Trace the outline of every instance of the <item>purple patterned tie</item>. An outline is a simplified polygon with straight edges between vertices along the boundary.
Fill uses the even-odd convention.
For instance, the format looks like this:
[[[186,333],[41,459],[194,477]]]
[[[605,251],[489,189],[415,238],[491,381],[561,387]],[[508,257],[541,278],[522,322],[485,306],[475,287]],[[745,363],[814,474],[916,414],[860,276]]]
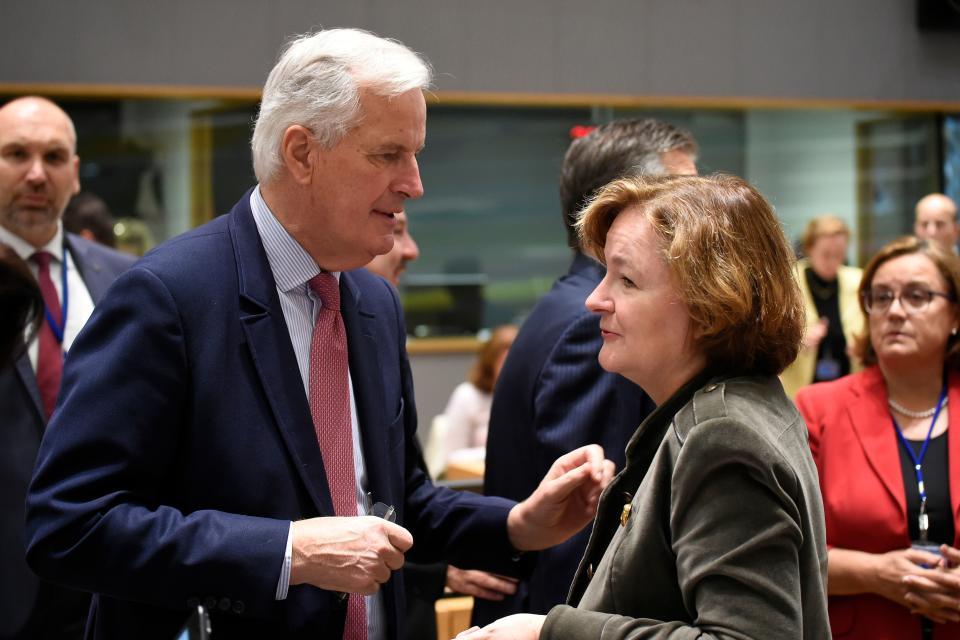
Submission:
[[[309,403],[327,477],[336,516],[357,516],[356,488],[348,374],[348,358],[345,328],[340,311],[339,284],[335,276],[329,273],[322,273],[309,280],[309,286],[320,299],[322,306],[317,315],[311,343],[309,377]],[[351,594],[349,598],[343,638],[347,640],[367,640],[365,601],[361,594]]]

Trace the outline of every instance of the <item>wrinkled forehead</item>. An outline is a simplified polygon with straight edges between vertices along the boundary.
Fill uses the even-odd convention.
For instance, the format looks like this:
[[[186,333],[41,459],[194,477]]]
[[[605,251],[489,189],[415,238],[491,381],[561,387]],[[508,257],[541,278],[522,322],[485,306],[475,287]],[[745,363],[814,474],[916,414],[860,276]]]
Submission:
[[[948,281],[934,260],[920,251],[892,257],[879,265],[871,281],[871,285],[879,286],[896,284],[903,286],[915,285],[930,286],[937,288],[948,286]]]
[[[0,144],[21,144],[26,146],[37,145],[48,149],[65,148],[71,153],[76,152],[76,134],[74,126],[69,116],[53,103],[38,99],[23,99],[11,102],[0,109]]]

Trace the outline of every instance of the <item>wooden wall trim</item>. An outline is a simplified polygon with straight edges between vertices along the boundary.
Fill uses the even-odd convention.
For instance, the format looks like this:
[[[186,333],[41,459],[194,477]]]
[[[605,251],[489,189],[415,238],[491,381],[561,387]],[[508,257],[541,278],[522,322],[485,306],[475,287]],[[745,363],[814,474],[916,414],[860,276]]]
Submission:
[[[452,354],[475,353],[479,350],[482,343],[474,337],[451,337],[411,338],[407,339],[407,352],[412,355],[435,354]]]
[[[634,108],[724,109],[732,110],[749,109],[837,109],[880,110],[914,112],[960,112],[960,101],[825,99],[819,98],[783,97],[665,96],[577,93],[562,94],[552,93],[490,92],[468,91],[436,91],[429,94],[428,103],[441,106],[565,107],[570,108],[602,106],[627,109]],[[28,83],[0,83],[0,94],[17,95],[37,94],[54,97],[81,99],[218,99],[254,102],[260,99],[261,89],[257,87],[235,87],[188,85],[71,84]]]

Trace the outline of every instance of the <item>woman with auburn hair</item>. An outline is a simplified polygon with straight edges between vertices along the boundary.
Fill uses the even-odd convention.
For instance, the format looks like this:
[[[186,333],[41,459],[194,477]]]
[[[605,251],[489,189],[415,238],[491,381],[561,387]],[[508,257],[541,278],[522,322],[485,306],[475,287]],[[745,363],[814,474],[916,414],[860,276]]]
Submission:
[[[937,564],[941,554],[958,546],[960,503],[960,417],[950,409],[960,406],[960,310],[956,301],[960,285],[960,259],[932,243],[908,236],[886,245],[869,261],[859,288],[860,304],[867,321],[864,333],[854,347],[867,369],[833,382],[812,385],[798,392],[797,405],[807,422],[811,449],[819,471],[830,551],[828,569],[829,612],[834,637],[857,639],[895,638],[899,640],[960,638],[960,580]]]
[[[776,638],[821,639],[829,635],[826,604],[826,551],[821,498],[802,418],[786,396],[776,375],[796,357],[803,328],[802,302],[791,272],[793,254],[770,206],[754,188],[736,177],[621,179],[606,186],[587,207],[578,223],[585,248],[607,266],[606,276],[586,302],[599,315],[604,342],[598,358],[604,369],[619,373],[642,387],[658,405],[628,442],[625,466],[602,496],[589,543],[565,605],[556,606],[545,616],[519,614],[461,634],[467,638]]]
[[[789,397],[794,397],[799,389],[814,382],[834,380],[859,369],[859,363],[849,357],[850,348],[863,326],[863,318],[858,303],[858,290],[862,273],[858,268],[844,265],[850,233],[844,221],[834,215],[823,215],[810,219],[802,235],[801,247],[805,257],[797,262],[794,271],[805,305],[806,328],[800,352],[797,358],[780,376]]]

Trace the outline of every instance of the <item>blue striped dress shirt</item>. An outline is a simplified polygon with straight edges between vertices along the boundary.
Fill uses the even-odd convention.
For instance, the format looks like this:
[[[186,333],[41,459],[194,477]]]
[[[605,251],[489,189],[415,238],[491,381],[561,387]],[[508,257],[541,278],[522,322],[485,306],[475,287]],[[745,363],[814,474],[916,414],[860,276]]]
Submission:
[[[317,314],[321,306],[321,301],[308,286],[307,282],[322,271],[317,264],[293,237],[287,232],[267,206],[258,186],[250,194],[250,207],[275,281],[280,302],[301,375],[305,396],[309,396],[309,364],[311,340]],[[357,494],[357,510],[359,515],[366,515],[369,510],[366,487],[367,481],[352,379],[349,380],[352,434]],[[368,640],[383,640],[386,634],[385,618],[382,593],[366,597]],[[288,591],[292,558],[292,537],[288,534],[285,556],[276,594],[278,600],[285,599]],[[335,272],[338,281],[341,273]]]

